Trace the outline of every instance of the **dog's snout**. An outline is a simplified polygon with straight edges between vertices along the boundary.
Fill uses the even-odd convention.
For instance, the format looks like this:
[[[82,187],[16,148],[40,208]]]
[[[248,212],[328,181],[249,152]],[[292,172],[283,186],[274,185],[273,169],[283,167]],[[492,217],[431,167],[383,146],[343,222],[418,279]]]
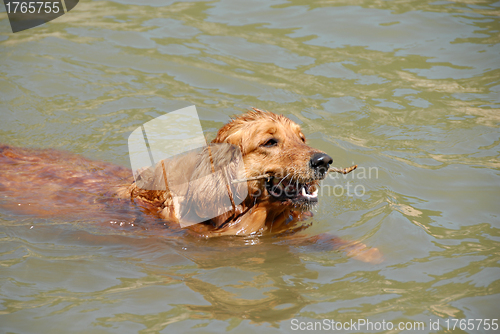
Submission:
[[[333,159],[328,155],[324,153],[317,153],[312,156],[310,160],[310,164],[311,168],[317,170],[321,170],[325,173],[329,166],[333,161]]]

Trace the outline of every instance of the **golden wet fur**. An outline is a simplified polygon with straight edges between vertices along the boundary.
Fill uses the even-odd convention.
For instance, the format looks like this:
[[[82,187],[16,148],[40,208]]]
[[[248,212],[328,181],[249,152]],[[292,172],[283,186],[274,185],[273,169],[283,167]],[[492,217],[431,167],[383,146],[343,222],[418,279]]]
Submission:
[[[240,150],[244,168],[244,177],[249,178],[265,174],[271,178],[247,181],[248,195],[237,205],[233,200],[240,196],[241,184],[231,184],[219,179],[197,185],[197,189],[186,187],[177,189],[175,194],[168,190],[148,190],[132,180],[130,170],[107,163],[94,161],[72,154],[55,150],[33,150],[0,145],[0,194],[2,198],[0,206],[20,213],[45,217],[54,216],[83,218],[89,220],[134,222],[160,218],[172,233],[183,232],[205,238],[228,235],[241,235],[282,234],[285,238],[306,227],[298,223],[311,216],[308,202],[296,203],[290,200],[280,200],[270,195],[266,183],[273,178],[306,184],[310,193],[317,189],[324,174],[318,174],[311,166],[311,158],[322,152],[307,145],[305,137],[298,125],[284,116],[256,109],[233,119],[219,130],[212,144],[230,144]],[[209,156],[192,153],[178,159],[161,161],[144,176],[148,182],[164,183],[165,168],[171,178],[191,180],[193,175],[210,173]],[[233,204],[230,209],[200,223],[181,229],[178,221],[184,213],[182,208],[188,208],[190,214],[202,220],[207,211],[214,210],[213,205],[218,200],[212,198],[208,208],[206,201],[211,189],[222,189],[228,185]],[[294,238],[292,243],[312,243],[330,241],[333,249],[342,247],[364,261],[379,262],[382,258],[377,249],[368,249],[364,244],[348,242],[324,234],[318,236]],[[231,170],[232,149],[223,152]]]
[[[286,117],[256,109],[234,119],[219,130],[213,144],[228,143],[240,149],[245,169],[244,177],[249,178],[265,174],[275,176],[293,178],[297,182],[307,182],[313,189],[318,187],[318,179],[310,165],[310,160],[313,155],[322,152],[307,145],[304,135],[298,125]],[[258,233],[278,233],[295,227],[294,223],[309,214],[304,211],[304,206],[297,206],[290,202],[286,203],[271,198],[265,187],[265,179],[247,181],[248,195],[242,203],[206,222],[187,227],[192,231],[202,236],[208,237],[226,235],[248,235]],[[203,204],[214,192],[202,191],[198,188],[217,189],[217,185],[204,183],[197,185],[196,192],[186,187],[177,198],[167,191],[147,190],[134,183],[121,195],[128,196],[142,205],[157,212],[161,217],[170,221],[178,221],[178,200],[193,206],[198,216],[202,215],[204,210],[209,210]],[[161,184],[163,180],[163,165],[169,172],[169,178],[190,178],[192,174],[206,174],[210,161],[196,161],[200,155],[191,155],[178,160],[168,160],[158,163],[147,182]],[[231,193],[237,195],[240,191],[237,185],[232,185]],[[270,147],[264,146],[270,140],[277,140],[277,145]]]

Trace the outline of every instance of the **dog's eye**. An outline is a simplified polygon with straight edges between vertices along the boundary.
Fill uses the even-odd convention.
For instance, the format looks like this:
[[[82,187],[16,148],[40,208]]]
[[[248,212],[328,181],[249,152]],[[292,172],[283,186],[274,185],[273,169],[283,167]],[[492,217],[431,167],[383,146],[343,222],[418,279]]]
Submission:
[[[272,147],[277,145],[278,144],[278,140],[274,138],[272,138],[268,140],[261,145],[261,146],[266,147]]]

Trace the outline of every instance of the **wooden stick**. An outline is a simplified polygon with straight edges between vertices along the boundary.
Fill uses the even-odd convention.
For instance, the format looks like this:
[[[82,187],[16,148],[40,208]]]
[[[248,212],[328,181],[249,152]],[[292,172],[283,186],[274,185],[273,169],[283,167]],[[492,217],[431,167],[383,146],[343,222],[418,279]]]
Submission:
[[[232,184],[244,182],[254,180],[266,178],[267,178],[271,177],[267,174],[264,174],[259,176],[243,179],[236,179],[231,181]]]
[[[231,181],[231,184],[234,184],[249,181],[267,178],[271,177],[267,173],[262,175],[248,178],[244,179],[236,179]],[[347,174],[351,172],[356,169],[359,165],[353,165],[353,166],[346,168],[340,169],[333,167],[332,167],[327,171],[330,172],[334,172],[338,173]]]
[[[347,174],[354,170],[359,166],[357,165],[353,165],[353,166],[346,168],[342,169],[334,168],[336,167],[332,167],[327,171],[330,172],[336,172],[338,173]]]

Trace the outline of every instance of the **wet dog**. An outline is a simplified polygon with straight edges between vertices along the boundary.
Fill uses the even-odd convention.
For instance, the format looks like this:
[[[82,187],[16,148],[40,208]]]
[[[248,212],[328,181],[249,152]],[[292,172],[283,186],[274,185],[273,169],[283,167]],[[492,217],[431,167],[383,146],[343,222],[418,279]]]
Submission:
[[[234,119],[219,130],[212,144],[229,144],[240,150],[244,168],[243,179],[251,179],[244,184],[247,195],[238,205],[233,205],[229,210],[199,224],[187,227],[192,231],[206,237],[226,235],[245,235],[269,233],[279,233],[294,227],[295,222],[308,215],[309,209],[318,203],[318,182],[325,177],[332,160],[327,154],[307,145],[305,136],[298,125],[286,117],[258,109],[254,110]],[[215,178],[205,178],[204,182],[198,182],[195,189],[189,188],[180,191],[181,195],[173,196],[169,191],[153,190],[147,186],[139,187],[135,182],[124,192],[142,205],[157,209],[157,213],[163,218],[173,222],[182,219],[181,206],[187,207],[184,211],[194,211],[199,222],[205,213],[213,207],[222,207],[221,199],[213,199],[218,189],[223,190],[224,182]],[[205,174],[210,171],[210,160],[207,155],[197,154],[177,160],[161,161],[150,174],[146,183],[163,183],[164,168],[170,171],[168,178],[192,179],[191,175]],[[233,197],[242,192],[237,185],[227,185],[231,186],[230,193]],[[231,151],[225,150],[224,155],[234,156]],[[260,179],[253,179],[262,175],[268,176]]]
[[[167,169],[170,177],[193,180],[193,176],[210,172],[212,155],[196,153],[182,158],[161,161],[141,177],[142,182],[132,181],[130,170],[107,163],[97,162],[75,155],[54,150],[34,150],[0,146],[0,194],[3,202],[2,206],[38,216],[80,216],[98,218],[111,210],[116,220],[131,221],[130,215],[137,207],[142,212],[161,219],[172,229],[181,230],[179,221],[190,215],[196,217],[200,223],[190,225],[182,230],[192,235],[207,238],[232,235],[247,236],[258,236],[266,234],[291,235],[305,228],[301,221],[311,216],[310,209],[318,203],[319,181],[325,178],[332,160],[326,153],[308,146],[299,125],[284,116],[265,111],[255,109],[233,119],[219,130],[211,145],[229,144],[230,149],[223,151],[228,160],[228,165],[232,164],[232,148],[236,148],[241,157],[244,168],[238,177],[248,181],[237,183],[223,182],[215,177],[197,183],[195,188],[187,186],[173,193],[167,186],[161,190],[144,187],[144,182],[165,183]],[[322,235],[311,237],[296,237],[294,243],[312,243],[331,239],[332,248],[349,247],[356,250],[356,256],[364,252],[360,259],[376,263],[381,256],[377,249],[371,249],[368,253],[365,245],[358,243],[349,243],[330,236]],[[211,210],[218,210],[218,199],[215,190],[227,187],[231,198],[231,206],[216,214],[206,215]],[[243,184],[246,188],[244,193],[240,190]]]

